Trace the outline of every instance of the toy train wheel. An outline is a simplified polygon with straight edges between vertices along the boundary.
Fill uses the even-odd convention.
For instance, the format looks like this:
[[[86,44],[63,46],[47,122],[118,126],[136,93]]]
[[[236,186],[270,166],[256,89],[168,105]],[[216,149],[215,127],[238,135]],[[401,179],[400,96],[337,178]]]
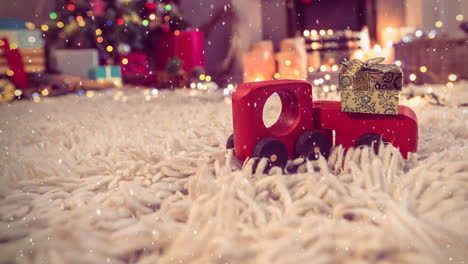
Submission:
[[[288,152],[286,146],[281,142],[277,140],[269,138],[265,138],[258,141],[254,147],[251,154],[252,157],[261,158],[268,158],[268,163],[267,167],[270,168],[276,166],[282,168],[286,165],[288,158]]]
[[[226,147],[227,151],[229,149],[233,149],[234,147],[234,139],[233,134],[231,134],[228,139],[226,143]]]
[[[364,134],[357,140],[355,144],[355,148],[361,148],[364,146],[368,146],[373,148],[375,154],[378,154],[379,147],[381,143],[388,144],[388,143],[382,136],[375,134]]]
[[[312,131],[306,131],[301,134],[297,139],[295,145],[295,151],[296,157],[301,157],[306,158],[312,160],[317,160],[321,154],[326,160],[330,153],[330,142],[327,136],[320,132],[311,130]]]

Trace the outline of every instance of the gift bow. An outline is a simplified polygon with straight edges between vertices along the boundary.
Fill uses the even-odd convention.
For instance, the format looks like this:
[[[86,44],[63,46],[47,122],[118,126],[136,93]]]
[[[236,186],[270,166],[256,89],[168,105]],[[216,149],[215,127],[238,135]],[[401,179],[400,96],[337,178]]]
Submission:
[[[357,59],[354,59],[350,61],[346,61],[342,62],[343,65],[347,67],[344,73],[343,74],[354,76],[363,69],[369,68],[371,66],[376,65],[384,61],[386,59],[383,57],[378,57],[365,61],[367,62],[363,62]]]

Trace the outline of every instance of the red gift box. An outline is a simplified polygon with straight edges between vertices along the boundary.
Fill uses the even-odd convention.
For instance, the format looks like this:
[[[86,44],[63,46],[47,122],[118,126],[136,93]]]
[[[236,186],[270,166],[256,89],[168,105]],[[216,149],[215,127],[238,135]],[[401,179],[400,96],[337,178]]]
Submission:
[[[195,66],[205,66],[204,51],[204,43],[203,32],[199,30],[191,30],[187,31],[176,31],[162,34],[155,43],[154,60],[154,64],[157,71],[165,71],[168,61],[172,58],[176,56],[180,58],[182,62],[182,69],[187,72],[190,72]]]
[[[148,72],[147,56],[146,53],[138,53],[134,52],[136,53],[130,53],[126,55],[122,56],[119,57],[120,66],[122,74],[122,75],[131,74],[147,74]]]

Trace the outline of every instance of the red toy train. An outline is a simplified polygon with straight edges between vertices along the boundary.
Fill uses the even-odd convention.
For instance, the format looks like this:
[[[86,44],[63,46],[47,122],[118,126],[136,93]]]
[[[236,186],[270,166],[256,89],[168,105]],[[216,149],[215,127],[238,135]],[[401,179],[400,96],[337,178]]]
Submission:
[[[364,145],[373,146],[376,153],[380,142],[389,143],[399,149],[404,158],[407,158],[408,152],[417,152],[418,136],[417,119],[415,113],[409,108],[405,106],[399,106],[399,115],[393,115],[353,113],[340,112],[340,101],[322,101],[312,102],[312,86],[305,81],[289,80],[278,80],[240,84],[232,95],[233,133],[226,144],[226,148],[234,148],[235,156],[242,161],[249,157],[267,158],[269,162],[269,167],[276,166],[284,168],[288,159],[303,157],[311,159],[318,159],[319,153],[327,159],[333,145],[341,145],[345,148],[362,146]],[[268,98],[274,93],[278,94],[282,104],[282,109],[278,120],[271,126],[267,128],[263,121],[263,108]]]

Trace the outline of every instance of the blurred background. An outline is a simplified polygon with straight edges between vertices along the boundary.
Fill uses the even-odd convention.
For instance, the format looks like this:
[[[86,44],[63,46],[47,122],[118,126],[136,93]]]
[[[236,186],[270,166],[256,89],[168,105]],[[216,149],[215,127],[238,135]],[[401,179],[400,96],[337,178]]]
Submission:
[[[320,87],[335,90],[341,61],[356,58],[364,61],[374,57],[386,57],[385,63],[392,63],[402,67],[406,83],[440,83],[448,85],[459,79],[468,77],[468,55],[467,33],[468,1],[464,0],[210,0],[47,0],[1,0],[0,19],[0,38],[5,38],[23,57],[22,67],[4,59],[0,70],[5,78],[12,79],[16,88],[43,87],[50,89],[78,89],[74,87],[63,87],[63,78],[68,77],[68,83],[81,82],[79,88],[99,88],[111,85],[134,85],[167,88],[185,87],[190,88],[231,87],[242,82],[275,79],[305,79]],[[19,80],[21,69],[25,72],[27,83]],[[99,85],[89,81],[102,80]],[[30,77],[38,72],[42,77]]]

